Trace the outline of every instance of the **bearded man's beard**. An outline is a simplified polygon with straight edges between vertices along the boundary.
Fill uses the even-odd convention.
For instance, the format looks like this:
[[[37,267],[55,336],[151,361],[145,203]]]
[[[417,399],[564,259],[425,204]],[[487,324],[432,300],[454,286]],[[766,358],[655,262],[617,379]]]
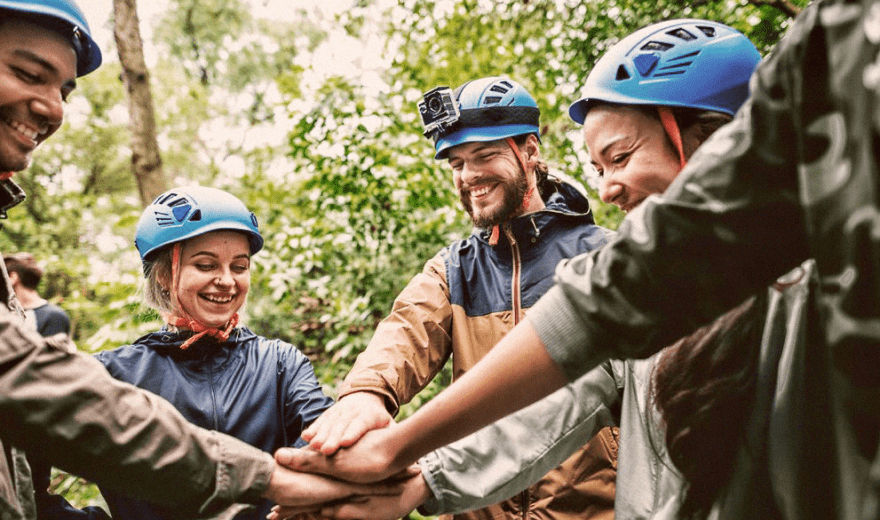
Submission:
[[[487,208],[476,215],[470,201],[470,190],[459,190],[460,199],[464,208],[472,220],[475,227],[486,229],[510,220],[521,211],[526,193],[528,189],[528,178],[521,168],[519,174],[515,179],[502,182],[501,187],[503,191],[502,204],[496,208]]]

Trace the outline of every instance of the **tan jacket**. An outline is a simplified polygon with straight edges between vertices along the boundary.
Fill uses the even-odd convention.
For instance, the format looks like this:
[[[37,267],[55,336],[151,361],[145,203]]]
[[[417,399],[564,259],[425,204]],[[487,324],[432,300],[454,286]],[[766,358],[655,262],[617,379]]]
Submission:
[[[24,328],[19,306],[13,295],[4,264],[0,260],[0,453],[0,520],[35,519],[34,499],[30,472],[21,450],[39,452],[58,466],[109,488],[174,507],[184,516],[203,517],[231,513],[229,506],[235,502],[254,503],[266,488],[274,466],[271,456],[236,439],[192,426],[167,402],[154,395],[113,379],[96,359],[77,352],[71,340],[62,334],[46,338]]]
[[[370,391],[384,396],[389,411],[396,413],[400,404],[408,402],[433,379],[451,355],[454,378],[458,378],[480,360],[524,315],[526,310],[551,285],[554,267],[562,258],[599,247],[606,242],[606,231],[593,223],[587,202],[567,185],[559,185],[559,192],[547,201],[547,209],[515,219],[503,226],[502,237],[496,246],[489,245],[484,232],[479,232],[444,249],[428,262],[421,273],[414,277],[397,298],[391,313],[379,326],[367,349],[359,357],[340,389],[340,397],[358,391]],[[478,511],[455,516],[459,518],[544,518],[551,519],[585,518],[612,519],[617,455],[616,433],[606,427],[583,448],[529,489],[510,499]]]

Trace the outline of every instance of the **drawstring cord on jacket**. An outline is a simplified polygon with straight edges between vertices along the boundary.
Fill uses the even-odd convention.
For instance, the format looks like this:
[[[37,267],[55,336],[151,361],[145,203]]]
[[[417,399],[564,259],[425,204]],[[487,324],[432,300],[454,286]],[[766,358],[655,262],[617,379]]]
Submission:
[[[178,314],[162,312],[162,318],[170,325],[191,330],[196,333],[179,346],[184,350],[206,334],[223,341],[227,340],[239,321],[239,314],[235,313],[224,328],[209,327],[198,321],[183,310],[178,293],[181,242],[177,242],[172,247],[172,303]]]
[[[507,137],[506,141],[516,156],[524,172],[527,171],[525,162],[515,142],[512,137]],[[489,239],[489,244],[493,246],[497,245],[499,239],[500,233],[499,225],[497,224],[493,226]],[[534,187],[530,187],[523,197],[522,208],[524,212],[528,208],[531,197],[534,192]]]

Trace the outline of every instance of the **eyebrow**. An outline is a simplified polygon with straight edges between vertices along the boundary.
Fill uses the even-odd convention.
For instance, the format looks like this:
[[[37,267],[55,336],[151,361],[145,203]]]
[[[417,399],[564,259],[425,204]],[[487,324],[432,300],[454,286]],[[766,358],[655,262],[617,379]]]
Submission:
[[[195,253],[190,256],[190,258],[194,258],[198,256],[208,256],[214,258],[218,258],[218,255],[212,252],[208,251],[201,251]],[[233,260],[242,259],[240,258],[250,259],[250,255],[246,253],[242,253],[233,257]]]
[[[627,137],[623,135],[619,135],[614,137],[601,148],[600,152],[600,156],[605,156],[610,148]]]
[[[46,70],[57,75],[61,72],[51,63],[40,56],[26,49],[15,49],[13,54],[36,64]],[[64,87],[73,90],[76,88],[76,80],[72,79],[64,83]]]
[[[501,145],[495,142],[489,142],[481,143],[473,148],[470,153],[473,154],[479,153],[488,149],[501,148]],[[461,158],[457,155],[453,155],[451,151],[447,161],[451,161],[456,158]]]

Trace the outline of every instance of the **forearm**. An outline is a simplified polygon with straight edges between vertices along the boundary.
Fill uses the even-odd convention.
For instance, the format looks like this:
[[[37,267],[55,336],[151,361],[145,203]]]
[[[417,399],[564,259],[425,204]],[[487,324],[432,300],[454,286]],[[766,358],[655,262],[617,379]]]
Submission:
[[[419,461],[423,475],[432,492],[432,498],[423,505],[423,511],[432,514],[452,514],[490,505],[512,496],[536,482],[549,471],[588,443],[598,431],[607,426],[618,426],[619,420],[615,411],[619,407],[620,389],[609,364],[605,364],[543,399],[461,440],[432,452]]]
[[[354,365],[341,386],[339,394],[340,399],[353,392],[366,391],[382,395],[385,399],[388,410],[392,415],[396,414],[400,405],[408,402],[431,381],[447,361],[451,352],[451,335],[452,311],[446,288],[443,260],[438,256],[428,261],[422,273],[416,275],[396,298],[391,312],[378,326],[365,351],[359,355]]]
[[[551,358],[528,322],[524,322],[512,330],[489,354],[462,377],[394,429],[391,440],[393,465],[395,469],[402,469],[429,452],[472,433],[504,416],[544,397],[568,383],[563,374]]]

